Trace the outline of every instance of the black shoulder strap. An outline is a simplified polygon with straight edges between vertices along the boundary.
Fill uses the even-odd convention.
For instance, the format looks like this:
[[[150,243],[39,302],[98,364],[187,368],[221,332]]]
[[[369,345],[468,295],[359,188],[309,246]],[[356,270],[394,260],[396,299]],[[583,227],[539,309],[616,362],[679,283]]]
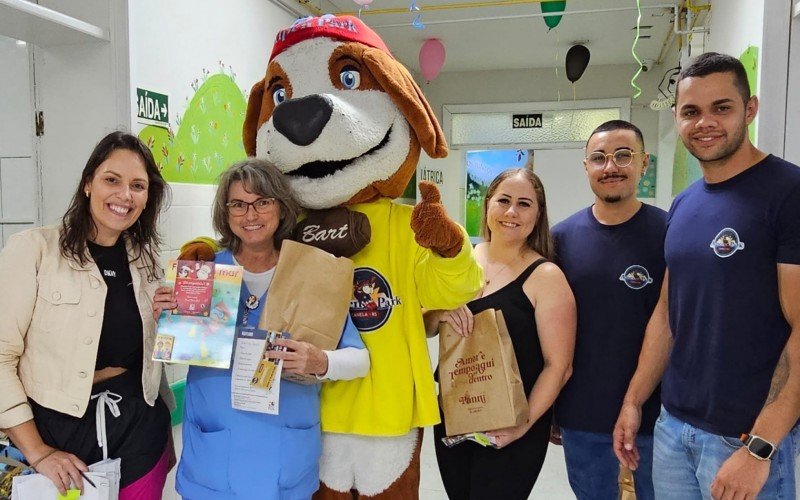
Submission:
[[[538,267],[542,264],[548,262],[552,262],[548,259],[543,257],[536,260],[521,273],[515,281],[520,281],[518,282],[524,283],[528,278],[535,270]]]

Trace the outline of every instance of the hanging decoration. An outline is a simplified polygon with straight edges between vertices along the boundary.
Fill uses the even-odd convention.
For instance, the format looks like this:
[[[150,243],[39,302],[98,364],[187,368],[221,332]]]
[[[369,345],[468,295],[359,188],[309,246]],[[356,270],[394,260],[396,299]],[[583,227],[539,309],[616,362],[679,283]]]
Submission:
[[[413,29],[421,30],[425,29],[425,24],[421,20],[420,6],[418,7],[415,0],[410,0],[409,11],[413,13],[417,12],[412,22]]]
[[[642,89],[637,85],[636,80],[641,73],[643,68],[643,64],[637,54],[635,49],[640,36],[641,14],[641,9],[640,0],[636,0],[638,14],[637,18],[634,41],[631,48],[631,52],[636,62],[639,66],[636,72],[630,82],[634,90],[633,98],[636,99],[641,95]]]
[[[359,5],[358,13],[358,17],[361,18],[361,15],[362,9],[369,9],[369,5],[371,4],[373,0],[352,0],[358,5]]]
[[[445,62],[445,48],[441,41],[437,39],[428,39],[422,45],[419,52],[419,61],[421,73],[428,84],[437,77]]]
[[[540,4],[541,12],[546,14],[552,12],[564,12],[566,7],[566,0],[560,0],[558,1],[541,1]],[[557,26],[561,22],[562,16],[560,15],[546,15],[543,19],[549,30],[551,30]]]
[[[583,45],[578,44],[571,46],[566,55],[565,66],[567,78],[574,84],[576,82],[581,78],[588,65],[590,58],[590,50]]]

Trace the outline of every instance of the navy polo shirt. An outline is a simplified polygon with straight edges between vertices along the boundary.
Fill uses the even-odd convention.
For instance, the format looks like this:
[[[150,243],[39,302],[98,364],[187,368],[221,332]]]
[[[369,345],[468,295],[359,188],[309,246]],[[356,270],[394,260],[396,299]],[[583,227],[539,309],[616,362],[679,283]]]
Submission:
[[[595,218],[590,207],[575,214],[553,228],[558,264],[565,274],[575,296],[577,307],[577,334],[572,376],[562,391],[556,403],[557,423],[564,428],[608,434],[613,431],[629,382],[636,369],[646,326],[658,300],[664,273],[664,240],[667,212],[644,203],[637,213],[626,222],[615,225],[603,225]],[[651,434],[660,408],[659,389],[643,406],[641,434]]]
[[[749,432],[767,397],[775,367],[790,333],[790,328],[781,310],[777,279],[777,263],[800,264],[800,168],[772,155],[734,177],[721,183],[708,184],[702,179],[694,183],[675,199],[670,211],[665,246],[665,255],[669,272],[669,315],[674,344],[662,385],[663,404],[672,415],[694,426],[719,435],[734,436]]]

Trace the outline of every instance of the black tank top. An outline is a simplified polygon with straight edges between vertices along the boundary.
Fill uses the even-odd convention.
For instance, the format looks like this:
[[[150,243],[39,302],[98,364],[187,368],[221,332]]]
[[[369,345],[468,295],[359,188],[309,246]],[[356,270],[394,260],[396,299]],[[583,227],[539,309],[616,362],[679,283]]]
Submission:
[[[523,291],[523,285],[528,278],[539,265],[550,261],[544,258],[540,258],[534,262],[519,275],[515,280],[489,295],[471,301],[467,305],[474,315],[487,309],[497,309],[502,311],[515,352],[526,397],[530,394],[534,384],[544,367],[544,361],[537,330],[534,307]]]

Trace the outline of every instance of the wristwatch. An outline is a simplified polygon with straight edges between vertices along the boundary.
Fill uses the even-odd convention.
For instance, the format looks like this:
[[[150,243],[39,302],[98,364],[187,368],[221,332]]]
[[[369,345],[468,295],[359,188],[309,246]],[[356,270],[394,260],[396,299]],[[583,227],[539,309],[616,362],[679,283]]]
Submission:
[[[764,461],[771,460],[776,450],[776,446],[772,443],[756,435],[748,434],[746,433],[741,435],[741,440],[750,454],[757,459]]]

